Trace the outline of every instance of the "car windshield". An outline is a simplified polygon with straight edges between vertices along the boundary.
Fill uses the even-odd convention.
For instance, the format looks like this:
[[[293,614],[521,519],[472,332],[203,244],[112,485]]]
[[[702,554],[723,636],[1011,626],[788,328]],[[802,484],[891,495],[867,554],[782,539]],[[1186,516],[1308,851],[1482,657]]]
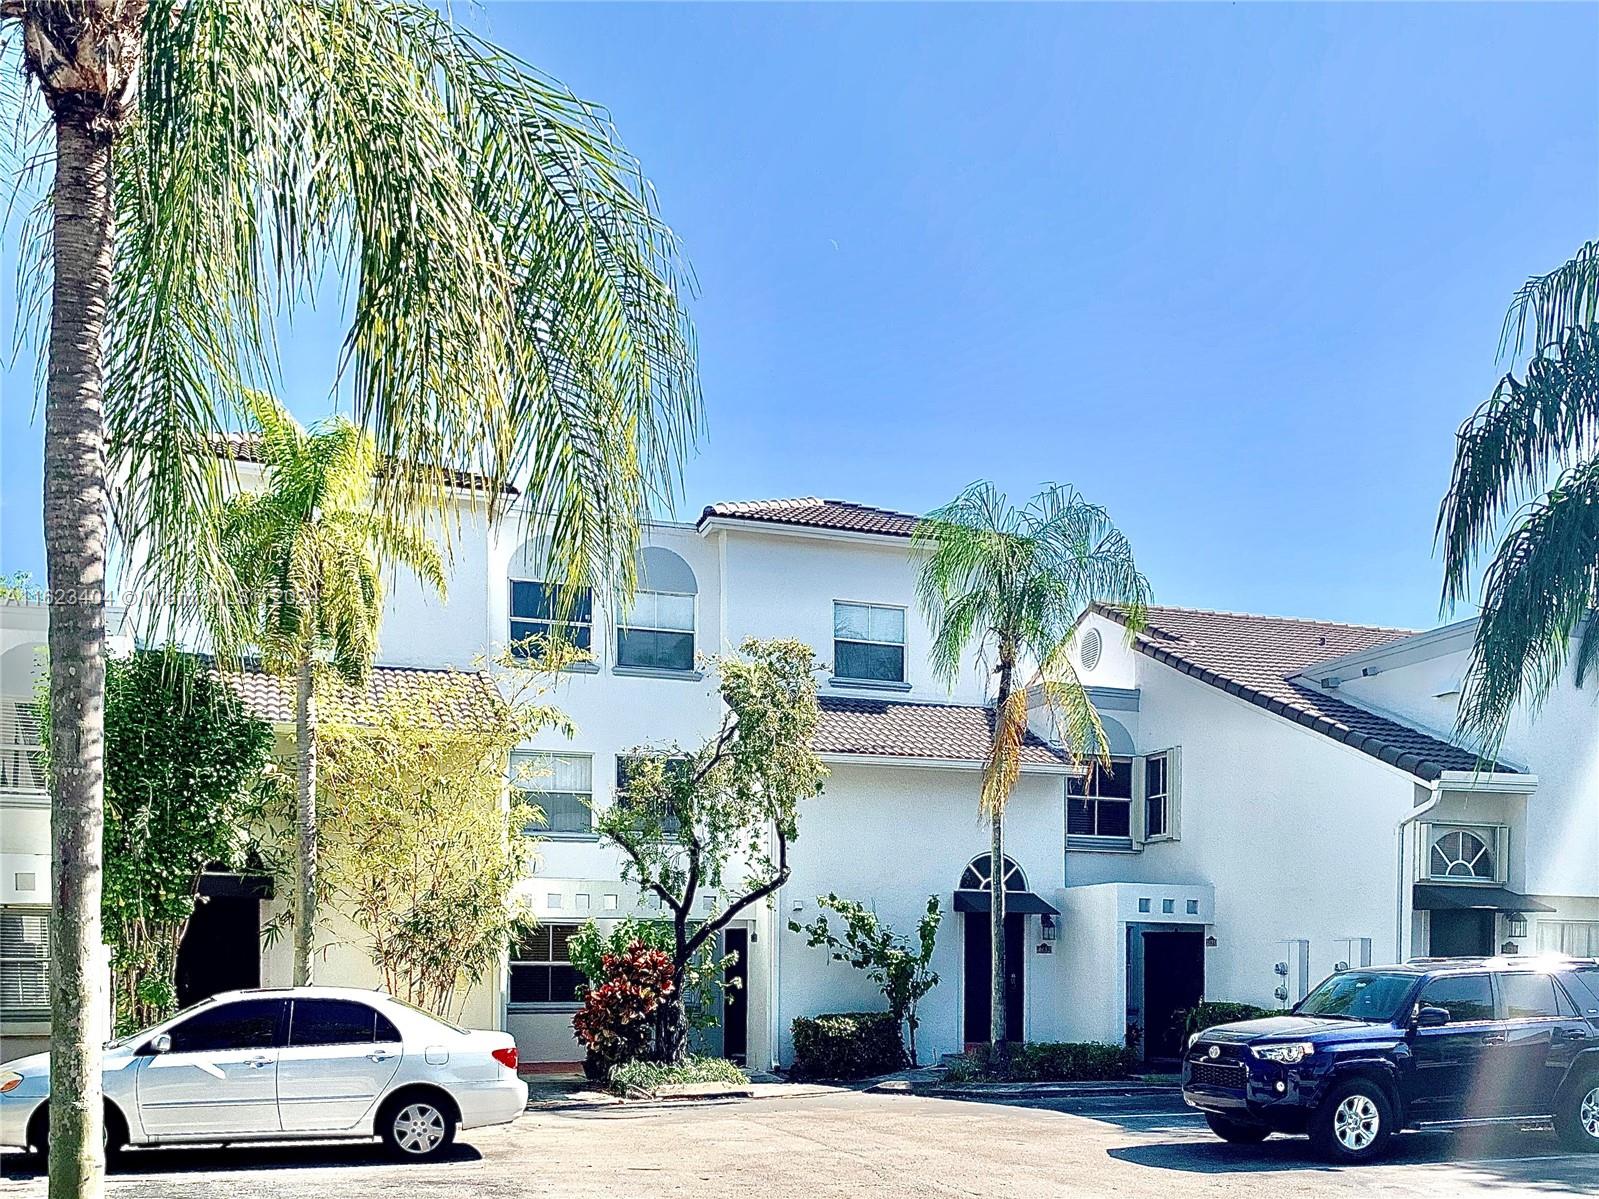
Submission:
[[[1395,1019],[1417,978],[1412,974],[1362,971],[1347,971],[1327,978],[1293,1009],[1295,1015],[1314,1016],[1385,1022]]]
[[[154,1030],[172,1025],[175,1021],[215,1002],[214,997],[207,997],[153,1024],[106,1042],[106,1048],[117,1048],[135,1042],[150,1035]]]

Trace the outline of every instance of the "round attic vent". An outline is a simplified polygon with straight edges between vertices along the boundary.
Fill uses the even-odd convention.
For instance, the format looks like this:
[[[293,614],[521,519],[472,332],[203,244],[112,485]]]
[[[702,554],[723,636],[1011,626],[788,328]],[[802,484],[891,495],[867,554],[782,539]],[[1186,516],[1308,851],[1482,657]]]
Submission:
[[[1086,670],[1093,670],[1099,663],[1102,652],[1102,637],[1099,630],[1091,628],[1084,633],[1080,641],[1079,656],[1081,666]]]

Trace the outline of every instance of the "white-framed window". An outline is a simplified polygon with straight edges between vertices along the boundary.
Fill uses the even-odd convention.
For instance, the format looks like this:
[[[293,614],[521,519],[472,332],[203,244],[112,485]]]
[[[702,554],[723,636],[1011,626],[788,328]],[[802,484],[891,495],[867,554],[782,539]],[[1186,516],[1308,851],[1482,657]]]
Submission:
[[[1143,782],[1144,840],[1166,839],[1172,835],[1172,756],[1169,751],[1146,756],[1143,761]]]
[[[10,1020],[48,1019],[50,1006],[49,991],[49,909],[7,906],[0,908],[0,1013]]]
[[[615,802],[626,807],[636,802],[628,793],[630,776],[640,762],[651,760],[656,755],[624,755],[618,754],[616,760]],[[681,830],[680,820],[674,812],[666,812],[661,822],[661,832],[669,837],[675,837]],[[687,762],[685,758],[667,758],[667,770],[679,769]]]
[[[515,751],[511,754],[512,783],[528,801],[539,808],[541,815],[524,826],[524,833],[561,837],[592,837],[592,757],[586,754]]]
[[[906,679],[905,641],[905,609],[901,607],[849,601],[834,601],[834,675],[841,679],[871,682],[904,683]]]
[[[577,990],[584,979],[570,961],[568,942],[581,926],[575,923],[542,923],[523,934],[514,946],[510,963],[510,1004],[514,1006],[529,1005],[551,1005],[571,1007],[578,1005]]]
[[[512,578],[510,582],[510,606],[509,637],[514,656],[526,657],[536,654],[538,642],[529,643],[528,638],[541,637],[547,642],[557,641],[580,650],[589,651],[592,645],[592,588],[542,582],[538,580]]]
[[[30,699],[0,698],[0,792],[42,796],[47,794],[48,782],[46,776],[42,734],[39,713]]]
[[[616,666],[646,670],[689,672],[694,670],[697,582],[691,568],[679,555],[663,547],[654,546],[643,548],[638,559],[637,591],[616,629]]]
[[[1574,957],[1599,957],[1599,921],[1583,921],[1539,919],[1536,928],[1536,949],[1540,952],[1559,953]]]
[[[1506,830],[1502,826],[1480,825],[1434,824],[1425,828],[1423,876],[1431,881],[1454,883],[1491,883],[1504,881],[1504,843]]]
[[[1131,844],[1133,829],[1132,820],[1134,759],[1126,757],[1111,758],[1109,770],[1100,761],[1089,762],[1087,775],[1067,777],[1067,841],[1116,841]]]

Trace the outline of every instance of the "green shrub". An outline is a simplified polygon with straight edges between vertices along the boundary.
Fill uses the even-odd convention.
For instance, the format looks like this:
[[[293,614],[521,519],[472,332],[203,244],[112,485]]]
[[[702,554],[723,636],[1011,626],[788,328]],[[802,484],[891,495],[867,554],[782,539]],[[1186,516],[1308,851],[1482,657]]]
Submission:
[[[1069,1082],[1113,1080],[1127,1078],[1136,1063],[1136,1054],[1125,1046],[1093,1042],[1075,1043],[1026,1043],[1011,1046],[1009,1070],[1001,1074],[994,1068],[988,1046],[982,1046],[952,1063],[946,1074],[948,1081]]]
[[[680,1063],[674,1064],[636,1060],[611,1067],[607,1079],[609,1089],[618,1094],[653,1094],[661,1087],[669,1085],[714,1082],[742,1085],[748,1082],[748,1076],[735,1064],[724,1059],[707,1057],[691,1057]]]
[[[899,1020],[885,1012],[823,1014],[813,1018],[801,1017],[793,1021],[794,1060],[791,1073],[795,1078],[849,1080],[901,1070],[906,1060]]]
[[[1173,1019],[1181,1029],[1181,1039],[1184,1047],[1191,1036],[1212,1027],[1274,1015],[1279,1012],[1245,1003],[1210,1001],[1200,1003],[1193,1008],[1178,1012]]]

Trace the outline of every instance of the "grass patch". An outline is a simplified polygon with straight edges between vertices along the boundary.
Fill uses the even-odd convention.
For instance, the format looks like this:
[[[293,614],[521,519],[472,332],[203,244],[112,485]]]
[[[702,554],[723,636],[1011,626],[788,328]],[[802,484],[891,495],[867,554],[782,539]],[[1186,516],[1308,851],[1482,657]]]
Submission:
[[[707,1083],[748,1084],[748,1076],[735,1064],[725,1059],[709,1057],[690,1057],[681,1063],[673,1064],[638,1060],[613,1067],[608,1076],[608,1088],[618,1094],[625,1095],[637,1093],[652,1094],[665,1085]]]

